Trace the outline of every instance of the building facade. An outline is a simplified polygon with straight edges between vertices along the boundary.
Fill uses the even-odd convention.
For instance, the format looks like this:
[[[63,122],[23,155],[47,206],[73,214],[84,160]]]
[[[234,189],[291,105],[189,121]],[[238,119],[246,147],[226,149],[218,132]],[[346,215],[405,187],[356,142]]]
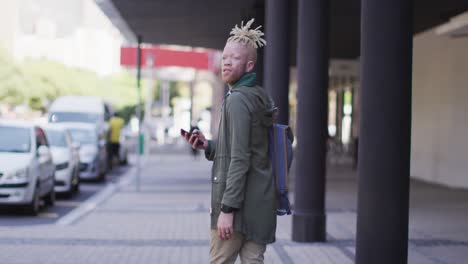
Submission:
[[[29,59],[45,59],[59,62],[71,67],[76,67],[103,75],[114,73],[120,69],[120,46],[125,40],[120,32],[98,6],[94,0],[70,0],[66,1],[54,0],[4,0],[2,4],[0,24],[0,42],[13,56],[16,60],[21,61]]]

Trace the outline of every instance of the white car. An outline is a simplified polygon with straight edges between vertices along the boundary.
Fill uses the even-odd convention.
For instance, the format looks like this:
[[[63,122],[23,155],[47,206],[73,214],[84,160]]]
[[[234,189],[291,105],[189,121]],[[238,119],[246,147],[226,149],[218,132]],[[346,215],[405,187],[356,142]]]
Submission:
[[[131,147],[132,137],[131,139],[130,131],[128,126],[124,126],[121,131],[120,135],[120,139],[119,158],[119,163],[122,165],[127,165],[128,163],[128,158],[129,150]]]
[[[79,153],[78,153],[80,145],[77,143],[73,143],[70,134],[64,127],[59,124],[48,124],[44,129],[48,138],[52,155],[56,170],[55,175],[55,192],[65,193],[67,195],[71,195],[79,191]]]
[[[53,205],[55,201],[54,180],[55,169],[47,138],[42,128],[38,126],[25,122],[6,120],[0,120],[0,204],[7,205],[22,206],[26,206],[27,211],[31,214],[36,215],[40,208],[40,199],[44,198],[46,204]]]
[[[105,177],[108,170],[108,154],[106,141],[98,132],[98,130],[95,125],[83,123],[60,123],[70,134],[73,142],[76,142],[80,144],[79,155],[80,164],[79,162],[80,177],[81,179],[94,180],[105,180]]]
[[[108,121],[113,114],[113,109],[111,105],[98,97],[90,96],[60,96],[50,105],[48,119],[50,123],[74,122],[94,124],[97,128],[101,137],[106,137],[109,131],[109,126]]]

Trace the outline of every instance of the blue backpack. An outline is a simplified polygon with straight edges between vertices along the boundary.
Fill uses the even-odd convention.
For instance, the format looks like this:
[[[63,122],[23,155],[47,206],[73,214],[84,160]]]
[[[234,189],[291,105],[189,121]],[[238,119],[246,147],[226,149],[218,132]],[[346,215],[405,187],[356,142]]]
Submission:
[[[283,215],[291,215],[291,207],[288,196],[288,191],[289,171],[293,158],[293,149],[292,144],[294,139],[290,126],[274,123],[273,124],[269,131],[269,154],[271,162],[276,183],[277,197],[277,215],[281,216]]]

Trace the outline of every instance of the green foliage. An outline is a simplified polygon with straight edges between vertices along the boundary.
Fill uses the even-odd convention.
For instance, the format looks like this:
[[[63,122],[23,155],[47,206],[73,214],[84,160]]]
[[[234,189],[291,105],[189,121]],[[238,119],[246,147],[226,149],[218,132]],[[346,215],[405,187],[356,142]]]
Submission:
[[[13,106],[25,103],[35,110],[39,110],[43,111],[55,98],[65,95],[81,95],[98,96],[113,104],[117,110],[124,109],[130,109],[132,105],[136,105],[138,101],[138,92],[136,86],[136,77],[131,73],[124,71],[115,75],[106,77],[102,77],[92,72],[69,67],[59,63],[45,60],[28,60],[21,64],[17,64],[13,60],[4,50],[0,49],[0,103],[5,103]],[[142,87],[145,87],[145,82],[142,80]],[[145,94],[143,90],[141,94]]]
[[[173,107],[172,99],[176,97],[180,97],[181,95],[180,91],[179,82],[176,82],[173,81],[169,82],[169,98],[170,106]],[[154,91],[153,98],[154,101],[158,101],[161,100],[161,95],[162,83],[158,81],[158,82],[155,83],[155,87]]]
[[[133,115],[137,116],[137,106],[136,104],[134,105],[128,105],[121,108],[120,107],[119,113],[120,117],[121,117],[126,121],[124,122],[128,122],[132,116]],[[145,106],[143,102],[142,107],[142,119],[144,118],[145,110],[144,112]]]
[[[39,97],[30,97],[29,100],[28,104],[31,109],[43,112],[45,112],[44,104],[41,98]]]
[[[352,103],[352,92],[348,90],[346,92],[345,90],[344,97],[344,104],[346,104],[351,105]]]
[[[25,99],[25,92],[24,88],[28,85],[24,74],[20,68],[14,63],[12,59],[7,53],[0,49],[0,102],[3,102],[14,105],[22,103]]]

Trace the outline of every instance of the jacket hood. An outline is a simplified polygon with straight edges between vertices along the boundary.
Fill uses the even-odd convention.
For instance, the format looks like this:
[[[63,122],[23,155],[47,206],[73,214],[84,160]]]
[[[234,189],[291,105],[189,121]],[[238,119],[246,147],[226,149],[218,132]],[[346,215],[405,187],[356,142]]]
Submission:
[[[243,94],[248,98],[251,105],[253,109],[259,109],[258,113],[261,121],[264,126],[269,127],[271,126],[274,120],[274,116],[277,110],[272,99],[268,94],[264,88],[256,85],[256,73],[247,73],[231,88],[231,92],[239,92]]]

